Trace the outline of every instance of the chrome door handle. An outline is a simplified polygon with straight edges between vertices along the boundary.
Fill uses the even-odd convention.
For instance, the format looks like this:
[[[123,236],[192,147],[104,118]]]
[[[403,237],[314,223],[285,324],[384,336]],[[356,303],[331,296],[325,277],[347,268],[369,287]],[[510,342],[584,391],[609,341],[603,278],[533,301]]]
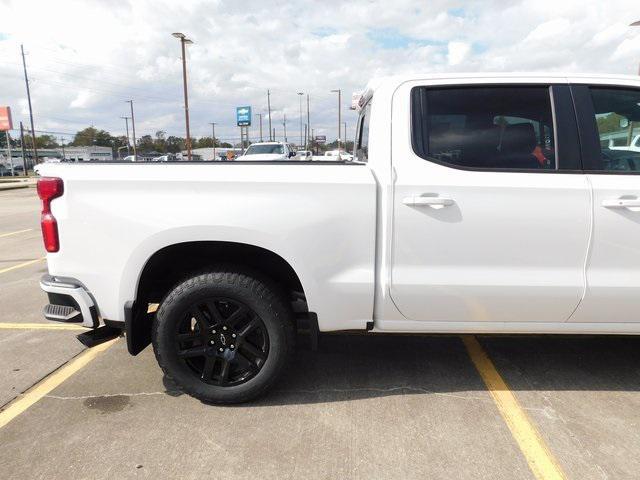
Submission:
[[[429,206],[435,208],[441,208],[455,204],[452,199],[448,198],[429,196],[410,196],[403,199],[403,204],[409,206]]]
[[[602,206],[606,208],[619,209],[625,208],[634,211],[640,211],[640,199],[636,198],[616,198],[614,199],[606,199],[602,201]]]

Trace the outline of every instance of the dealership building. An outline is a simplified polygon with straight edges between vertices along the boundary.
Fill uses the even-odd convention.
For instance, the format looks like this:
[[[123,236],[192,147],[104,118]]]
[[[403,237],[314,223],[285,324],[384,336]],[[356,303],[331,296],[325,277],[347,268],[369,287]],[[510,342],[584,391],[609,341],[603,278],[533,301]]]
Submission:
[[[113,152],[111,147],[95,146],[82,146],[80,147],[66,147],[63,149],[57,149],[58,153],[64,156],[65,160],[76,162],[85,161],[113,161]]]

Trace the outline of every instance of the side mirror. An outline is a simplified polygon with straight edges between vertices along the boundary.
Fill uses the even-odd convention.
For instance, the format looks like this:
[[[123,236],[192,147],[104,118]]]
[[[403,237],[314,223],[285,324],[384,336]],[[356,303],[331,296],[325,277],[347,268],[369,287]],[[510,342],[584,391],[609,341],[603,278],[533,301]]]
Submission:
[[[294,151],[290,151],[289,154],[289,158],[294,157],[296,154],[296,152]]]

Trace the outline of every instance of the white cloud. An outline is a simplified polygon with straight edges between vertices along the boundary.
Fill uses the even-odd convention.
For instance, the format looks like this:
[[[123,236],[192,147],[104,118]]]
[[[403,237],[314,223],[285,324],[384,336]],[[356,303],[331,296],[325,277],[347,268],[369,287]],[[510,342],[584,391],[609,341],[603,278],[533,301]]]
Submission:
[[[115,2],[107,0],[65,0],[57,2],[39,2],[37,9],[22,0],[0,2],[0,17],[12,19],[0,25],[0,76],[3,80],[0,104],[14,105],[16,120],[26,121],[25,96],[19,45],[24,42],[30,74],[36,129],[72,132],[90,123],[120,135],[125,127],[120,117],[128,113],[127,99],[134,99],[138,136],[164,129],[169,134],[184,135],[182,81],[179,42],[170,33],[183,30],[196,42],[188,48],[188,68],[192,132],[198,136],[209,134],[211,121],[217,121],[216,132],[227,139],[240,136],[234,124],[234,106],[252,104],[255,114],[266,111],[266,88],[270,88],[278,133],[282,132],[280,120],[285,112],[292,123],[290,131],[297,131],[298,90],[310,93],[312,129],[335,138],[337,112],[334,87],[344,91],[343,114],[353,137],[355,114],[347,109],[351,92],[361,89],[372,76],[413,71],[587,71],[634,74],[640,57],[640,30],[626,27],[634,18],[627,13],[637,11],[637,0],[596,1],[564,0],[458,2],[454,0],[433,0],[425,4],[411,0],[394,0],[392,9],[386,0],[326,0],[320,4],[311,0],[247,0],[242,2],[193,0],[134,0]],[[390,31],[403,41],[400,48],[382,49],[369,35],[372,30]]]
[[[467,57],[471,49],[471,45],[465,42],[452,41],[448,43],[448,64],[453,66],[461,64]]]

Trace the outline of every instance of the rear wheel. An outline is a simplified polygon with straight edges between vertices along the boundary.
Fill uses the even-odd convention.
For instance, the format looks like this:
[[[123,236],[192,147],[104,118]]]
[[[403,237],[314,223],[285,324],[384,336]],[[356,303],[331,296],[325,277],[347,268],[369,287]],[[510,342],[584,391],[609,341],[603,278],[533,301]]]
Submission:
[[[153,331],[153,345],[157,360],[164,372],[185,392],[203,401],[214,403],[237,403],[250,400],[266,392],[274,383],[285,367],[293,349],[293,327],[290,310],[282,294],[268,281],[255,274],[226,271],[216,271],[196,276],[176,286],[163,301],[158,311]]]

